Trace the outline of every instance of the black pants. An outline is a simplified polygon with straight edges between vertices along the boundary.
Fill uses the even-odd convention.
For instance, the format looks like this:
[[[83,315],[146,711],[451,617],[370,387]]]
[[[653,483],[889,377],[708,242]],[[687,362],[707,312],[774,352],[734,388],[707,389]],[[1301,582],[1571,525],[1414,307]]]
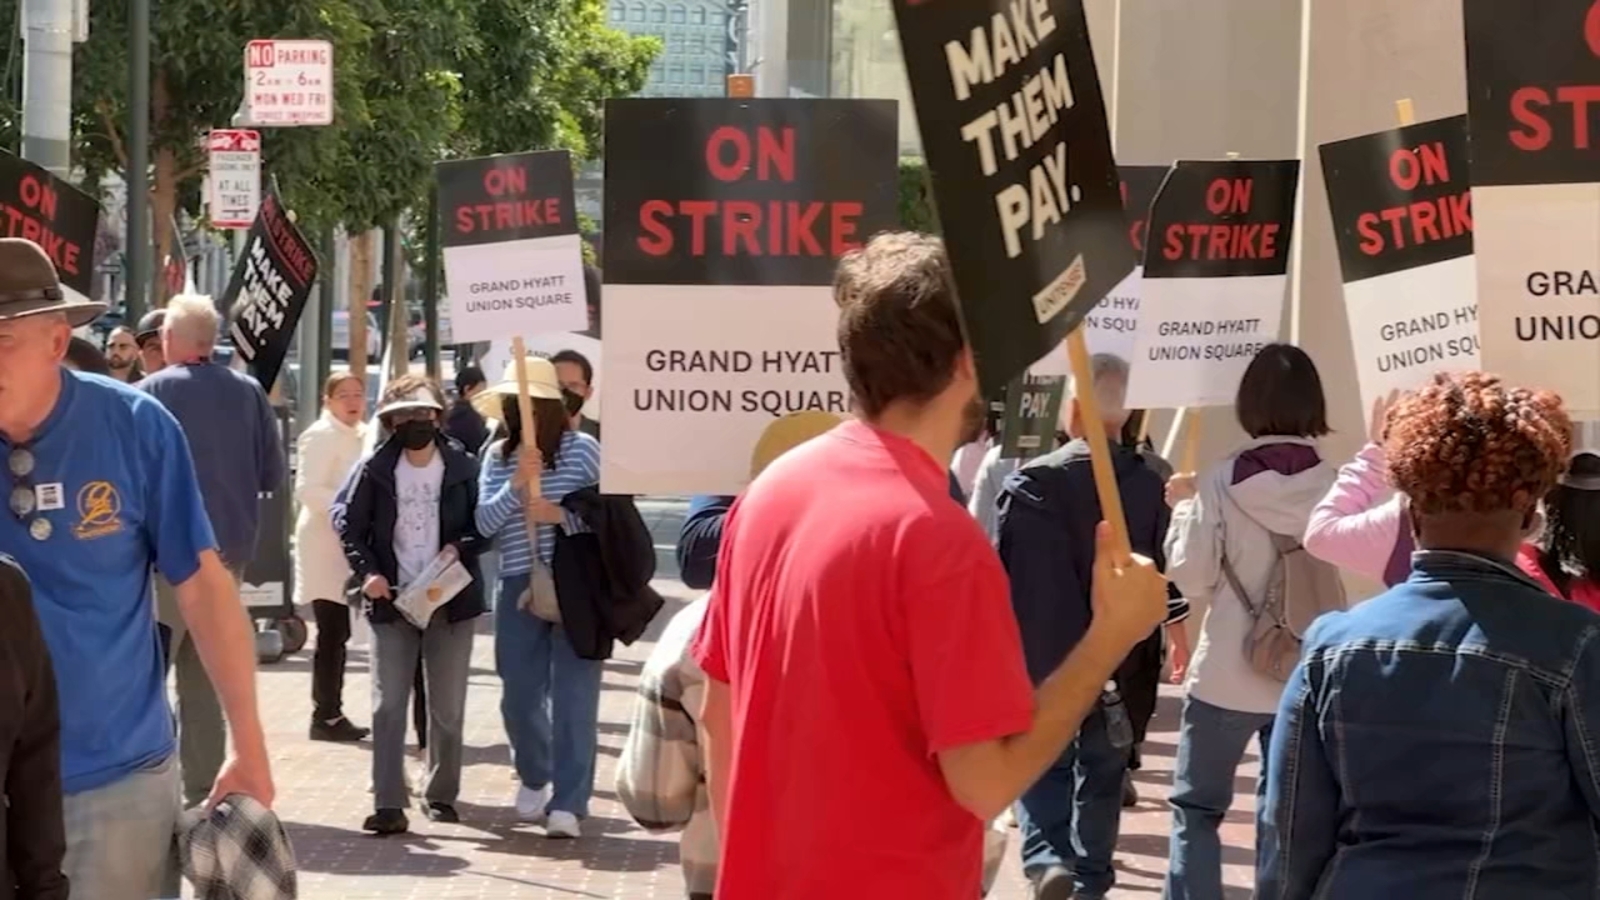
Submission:
[[[424,672],[420,656],[416,672],[413,690],[413,720],[419,751],[427,748],[427,724],[428,718],[426,701]]]
[[[317,630],[317,641],[312,660],[312,696],[314,708],[314,720],[322,722],[333,721],[343,716],[342,697],[347,657],[347,648],[351,635],[351,619],[354,612],[345,604],[319,599],[312,602],[312,610]]]
[[[1136,646],[1116,672],[1115,679],[1130,719],[1134,739],[1129,768],[1139,769],[1139,746],[1144,740],[1156,709],[1163,664],[1163,631],[1158,628],[1150,637]]]

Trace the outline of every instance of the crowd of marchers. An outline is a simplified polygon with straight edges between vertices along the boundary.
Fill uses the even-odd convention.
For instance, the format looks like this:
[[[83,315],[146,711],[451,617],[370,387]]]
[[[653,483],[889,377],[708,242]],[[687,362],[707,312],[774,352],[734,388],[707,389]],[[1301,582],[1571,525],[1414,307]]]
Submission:
[[[1322,455],[1327,403],[1314,361],[1292,345],[1265,346],[1242,375],[1234,412],[1248,440],[1204,472],[1175,472],[1153,453],[1126,402],[1128,363],[1097,355],[1064,411],[1053,451],[1026,462],[1006,459],[986,414],[938,239],[892,232],[845,256],[837,274],[840,361],[854,401],[851,419],[804,413],[776,420],[752,453],[752,485],[737,497],[696,497],[677,546],[684,582],[707,593],[672,618],[645,669],[619,776],[619,796],[644,827],[682,830],[683,885],[689,898],[982,897],[1006,852],[1018,852],[1036,898],[1105,897],[1114,887],[1118,828],[1164,673],[1183,684],[1166,897],[1222,898],[1222,838],[1238,766],[1253,740],[1266,760],[1257,788],[1257,893],[1264,898],[1584,897],[1599,888],[1600,753],[1596,752],[1600,459],[1554,394],[1477,373],[1449,375],[1375,405],[1367,446],[1339,469]],[[7,459],[9,516],[1,516],[0,763],[6,786],[3,897],[138,900],[178,896],[174,855],[202,898],[225,897],[242,882],[290,898],[295,886],[256,703],[252,629],[238,583],[259,531],[257,496],[285,478],[275,413],[255,380],[213,360],[221,318],[209,297],[184,297],[90,353],[71,334],[104,307],[72,298],[36,245],[0,239],[0,443]],[[408,831],[411,815],[456,823],[474,621],[492,613],[502,715],[518,783],[509,805],[552,838],[581,838],[594,785],[601,673],[616,642],[637,640],[661,607],[636,559],[654,554],[631,499],[600,494],[598,425],[582,415],[594,371],[570,352],[513,364],[496,383],[465,367],[451,397],[425,377],[389,381],[369,423],[361,379],[341,371],[326,381],[321,418],[299,437],[295,593],[314,610],[312,740],[372,743],[373,810],[362,825],[378,835]],[[345,656],[356,614],[371,623],[372,728],[350,721],[342,703]],[[1085,410],[1105,428],[1129,547],[1100,519]],[[1382,580],[1387,590],[1359,603],[1345,593],[1340,569]],[[408,723],[427,760],[415,784],[405,765]],[[176,674],[177,717],[167,707],[168,672]],[[1206,612],[1191,643],[1188,604]],[[458,565],[471,579],[434,590]]]
[[[1104,898],[1113,887],[1120,812],[1138,800],[1131,781],[1164,672],[1184,689],[1175,763],[1166,898],[1223,898],[1221,826],[1233,800],[1236,771],[1253,741],[1265,760],[1257,786],[1257,896],[1271,900],[1586,896],[1600,888],[1600,754],[1592,737],[1600,709],[1600,457],[1552,393],[1478,373],[1454,374],[1375,404],[1366,446],[1341,468],[1323,456],[1327,402],[1315,363],[1297,347],[1275,343],[1257,352],[1239,383],[1234,413],[1248,439],[1204,471],[1175,473],[1140,437],[1139,412],[1126,409],[1127,362],[1101,354],[1063,413],[1055,451],[1026,462],[1002,458],[1001,435],[986,432],[973,359],[962,335],[944,251],[935,238],[891,233],[843,259],[837,277],[840,351],[858,415],[764,466],[741,496],[696,498],[677,546],[684,582],[707,593],[675,617],[646,665],[618,791],[641,825],[682,833],[687,895],[722,900],[862,896],[970,900],[989,891],[1007,819],[1018,827],[1022,869],[1037,900]],[[1134,557],[1121,559],[1100,512],[1082,410],[1102,418]],[[1387,589],[1369,600],[1346,596],[1341,570],[1381,580]],[[1206,611],[1191,654],[1188,603]]]

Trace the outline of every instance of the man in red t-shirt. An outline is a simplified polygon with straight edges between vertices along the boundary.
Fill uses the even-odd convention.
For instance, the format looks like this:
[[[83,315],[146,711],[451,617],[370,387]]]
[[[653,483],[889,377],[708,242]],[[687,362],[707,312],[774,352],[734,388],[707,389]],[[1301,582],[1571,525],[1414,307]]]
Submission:
[[[979,896],[983,823],[1002,812],[1058,757],[1128,651],[1160,624],[1165,613],[1164,581],[1147,559],[1118,570],[1104,554],[1096,561],[1094,622],[1086,638],[1036,692],[1028,679],[1004,571],[976,522],[949,497],[946,466],[967,425],[983,412],[973,361],[960,329],[943,245],[932,236],[882,234],[841,261],[836,281],[843,367],[862,417],[796,449],[771,465],[735,504],[726,521],[712,602],[692,652],[709,677],[703,720],[709,745],[710,787],[724,846],[717,900],[817,900],[823,898],[974,900]]]

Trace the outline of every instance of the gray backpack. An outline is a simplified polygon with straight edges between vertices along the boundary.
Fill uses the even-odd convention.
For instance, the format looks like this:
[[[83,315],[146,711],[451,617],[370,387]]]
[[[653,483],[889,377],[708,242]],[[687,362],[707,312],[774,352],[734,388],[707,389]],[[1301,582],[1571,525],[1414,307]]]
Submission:
[[[1299,537],[1274,533],[1242,510],[1225,489],[1221,492],[1238,512],[1268,533],[1275,555],[1264,590],[1258,598],[1245,589],[1229,560],[1225,539],[1221,562],[1222,573],[1248,613],[1251,623],[1242,648],[1245,658],[1256,672],[1280,682],[1286,681],[1299,661],[1304,633],[1314,620],[1326,612],[1345,609],[1347,605],[1343,583],[1335,567],[1310,555],[1303,546]]]

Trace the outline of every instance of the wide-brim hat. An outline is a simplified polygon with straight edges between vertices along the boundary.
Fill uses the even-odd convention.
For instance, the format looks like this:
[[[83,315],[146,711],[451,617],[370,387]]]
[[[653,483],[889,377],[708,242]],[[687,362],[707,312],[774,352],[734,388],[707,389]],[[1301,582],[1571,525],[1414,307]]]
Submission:
[[[424,386],[418,388],[409,394],[394,398],[381,406],[375,415],[380,419],[388,415],[398,412],[419,409],[426,409],[441,413],[443,409],[430,388]]]
[[[768,426],[757,441],[751,458],[750,475],[752,481],[773,462],[794,448],[826,433],[841,423],[843,419],[838,415],[823,411],[803,411],[788,414],[777,419]]]
[[[506,366],[501,380],[479,393],[471,401],[474,408],[485,418],[499,420],[503,418],[501,407],[503,396],[517,396],[519,389],[517,362],[514,358]],[[524,370],[530,399],[563,400],[559,378],[554,365],[546,357],[528,356]]]
[[[54,313],[64,314],[73,328],[85,326],[107,312],[109,305],[86,300],[75,294],[70,295],[62,288],[56,268],[42,248],[32,241],[18,238],[2,238],[0,242],[0,321]]]

